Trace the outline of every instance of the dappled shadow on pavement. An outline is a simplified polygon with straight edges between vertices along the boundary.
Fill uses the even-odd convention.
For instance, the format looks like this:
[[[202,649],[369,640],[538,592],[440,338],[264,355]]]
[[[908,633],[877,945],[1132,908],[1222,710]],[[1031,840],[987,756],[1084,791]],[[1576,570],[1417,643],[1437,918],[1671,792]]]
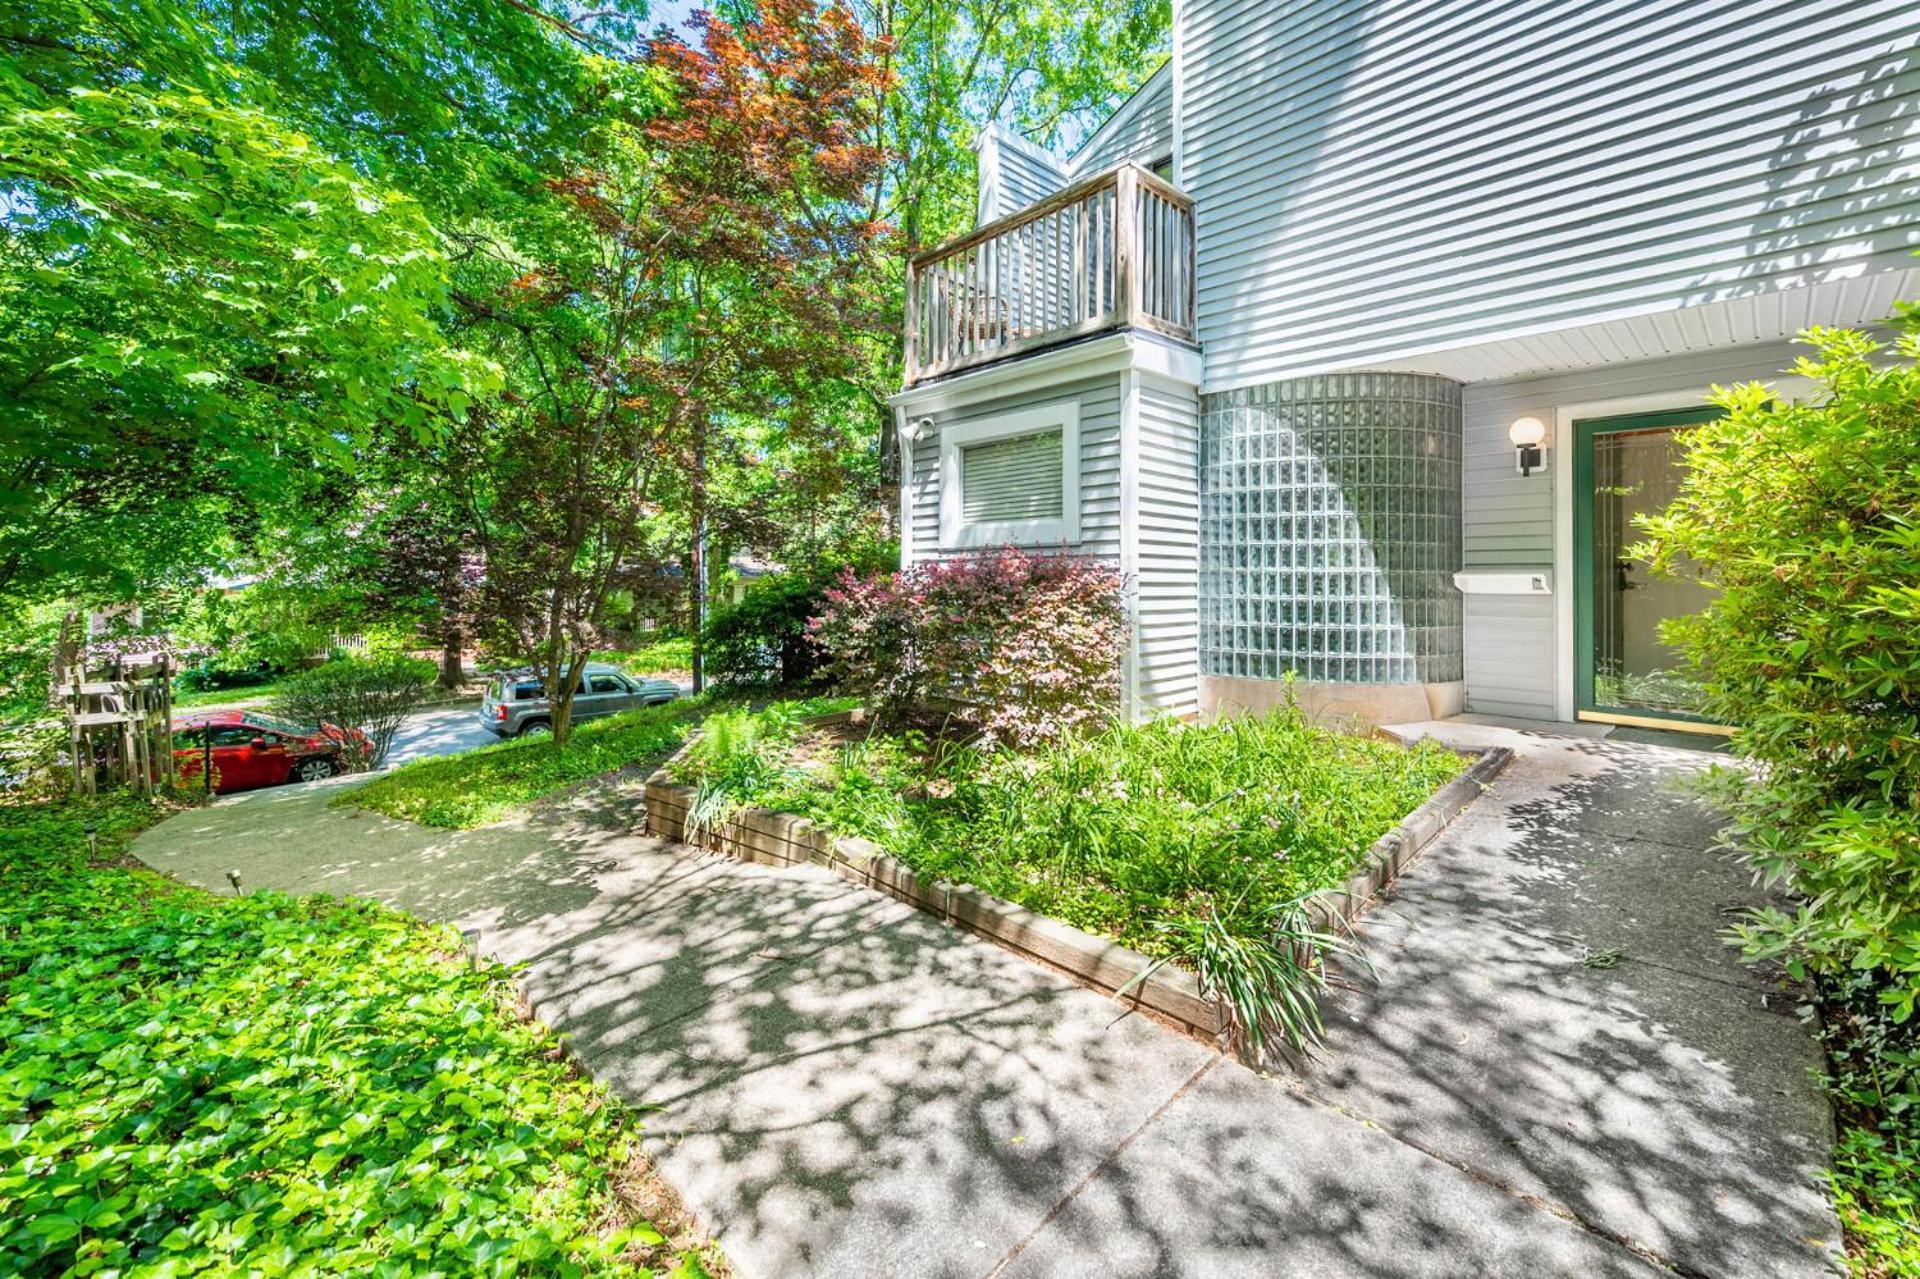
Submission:
[[[1572,738],[1531,737],[1490,795],[1454,826],[1364,928],[1375,979],[1358,974],[1330,1009],[1331,1049],[1300,1074],[1304,1094],[1341,1106],[1442,1157],[1559,1206],[1601,1233],[1631,1240],[1690,1273],[1729,1276],[1821,1275],[1837,1256],[1839,1229],[1819,1184],[1831,1136],[1829,1113],[1810,1076],[1820,1056],[1794,1018],[1795,995],[1770,974],[1744,967],[1716,935],[1740,909],[1763,900],[1743,869],[1709,850],[1714,821],[1674,784],[1706,760],[1689,752]]]
[[[743,1279],[756,1276],[1413,1275],[1655,1275],[1663,1271],[1622,1240],[1713,1275],[1803,1274],[1816,1251],[1793,1240],[1828,1227],[1802,1178],[1818,1155],[1824,1117],[1795,1074],[1812,1058],[1796,1026],[1759,1002],[1767,987],[1699,938],[1746,887],[1728,866],[1700,857],[1705,819],[1649,784],[1685,757],[1543,738],[1437,847],[1368,929],[1380,976],[1335,1001],[1332,1052],[1303,1070],[1265,1079],[1031,963],[813,867],[764,868],[633,835],[638,776],[583,787],[518,823],[455,835],[325,806],[328,796],[253,798],[164,824],[135,847],[150,862],[219,888],[227,864],[242,865],[249,886],[364,893],[480,932],[481,949],[520,966],[528,997],[597,1077],[649,1111],[647,1140],[663,1171],[722,1242]],[[1622,952],[1614,968],[1581,965],[1590,948]]]

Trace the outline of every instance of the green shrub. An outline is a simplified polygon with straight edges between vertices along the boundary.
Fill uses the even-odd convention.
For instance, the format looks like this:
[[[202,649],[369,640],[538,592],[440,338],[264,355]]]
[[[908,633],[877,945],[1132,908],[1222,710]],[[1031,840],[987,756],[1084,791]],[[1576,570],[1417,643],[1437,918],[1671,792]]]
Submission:
[[[277,681],[284,673],[281,669],[262,665],[239,669],[231,669],[199,664],[184,669],[173,681],[177,693],[189,696],[210,693],[228,693],[237,690],[255,689]]]
[[[718,684],[738,687],[763,684],[792,686],[812,680],[820,667],[820,653],[807,629],[810,619],[821,611],[830,581],[795,573],[780,573],[754,583],[739,602],[715,609],[703,631],[703,655],[707,676]]]
[[[76,805],[0,806],[0,1201],[0,1273],[25,1276],[239,1274],[468,1274],[639,1275],[673,1256],[618,1198],[610,1175],[629,1159],[636,1130],[631,1113],[570,1072],[549,1032],[514,1015],[511,976],[499,966],[464,962],[456,936],[370,904],[266,894],[218,898],[115,863],[128,838],[164,810],[120,797],[86,810]],[[96,822],[102,860],[90,865],[84,822]]]
[[[383,762],[404,718],[424,703],[438,674],[432,662],[401,656],[362,659],[340,658],[283,680],[277,686],[272,703],[276,714],[294,723],[327,733],[341,743],[343,758],[353,770],[377,767]]]
[[[1316,1001],[1326,953],[1346,949],[1344,940],[1316,931],[1303,904],[1316,893],[1343,884],[1375,841],[1463,767],[1459,757],[1429,742],[1409,749],[1314,727],[1296,709],[1196,728],[1171,721],[1120,725],[1023,754],[938,744],[918,734],[870,737],[829,753],[826,764],[809,766],[793,748],[797,734],[791,710],[734,715],[723,733],[709,733],[678,765],[680,779],[697,785],[707,821],[748,803],[804,814],[842,833],[865,836],[923,873],[969,884],[1197,972],[1205,989],[1226,1001],[1238,1039],[1256,1056],[1276,1037],[1304,1046],[1320,1031]]]
[[[825,655],[814,637],[811,620],[829,610],[829,596],[843,576],[889,572],[897,557],[897,547],[878,546],[846,556],[823,561],[809,569],[784,570],[750,583],[741,601],[715,608],[702,633],[706,675],[718,684],[736,687],[767,685],[797,687],[818,680]]]
[[[663,636],[641,647],[628,650],[595,650],[592,659],[614,665],[631,674],[647,676],[681,675],[691,670],[691,640],[683,636]]]
[[[1719,390],[1715,398],[1728,414],[1683,436],[1688,471],[1676,503],[1648,523],[1647,554],[1660,572],[1697,575],[1720,592],[1703,614],[1667,623],[1666,637],[1684,647],[1710,713],[1738,727],[1731,742],[1743,765],[1714,771],[1709,792],[1730,817],[1727,841],[1769,884],[1792,892],[1792,908],[1755,910],[1736,930],[1736,940],[1753,959],[1779,959],[1795,977],[1812,977],[1832,1008],[1834,1088],[1845,1130],[1835,1173],[1862,1267],[1916,1275],[1914,1186],[1920,1182],[1920,850],[1920,336],[1910,329],[1891,365],[1881,345],[1858,333],[1815,330],[1816,355],[1796,370],[1819,383],[1819,393],[1802,403],[1782,403],[1760,385]],[[1884,1243],[1905,1233],[1903,1249]]]

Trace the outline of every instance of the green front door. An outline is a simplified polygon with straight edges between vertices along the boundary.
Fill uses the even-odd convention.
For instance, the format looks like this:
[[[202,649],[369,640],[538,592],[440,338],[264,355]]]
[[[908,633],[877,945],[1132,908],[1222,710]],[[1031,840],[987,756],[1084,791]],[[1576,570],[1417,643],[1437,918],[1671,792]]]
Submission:
[[[1684,469],[1677,435],[1688,427],[1718,415],[1719,409],[1687,409],[1574,421],[1575,669],[1578,719],[1713,732],[1725,730],[1701,716],[1699,688],[1683,674],[1681,655],[1660,637],[1661,621],[1699,611],[1713,598],[1711,589],[1695,581],[1655,578],[1629,548],[1643,538],[1635,517],[1664,509],[1677,494]]]

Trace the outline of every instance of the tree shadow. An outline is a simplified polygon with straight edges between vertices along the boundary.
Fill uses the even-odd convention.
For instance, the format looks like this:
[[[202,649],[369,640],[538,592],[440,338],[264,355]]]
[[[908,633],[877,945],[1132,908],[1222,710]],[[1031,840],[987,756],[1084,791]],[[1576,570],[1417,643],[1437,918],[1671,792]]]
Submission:
[[[1376,978],[1352,982],[1330,1007],[1330,1051],[1300,1074],[1305,1094],[1347,1107],[1423,1148],[1561,1206],[1596,1230],[1635,1241],[1700,1274],[1821,1274],[1837,1255],[1839,1229],[1820,1185],[1832,1136],[1828,1109],[1811,1078],[1820,1054],[1793,1016],[1798,996],[1771,974],[1744,967],[1717,935],[1741,909],[1765,900],[1744,870],[1709,849],[1715,819],[1672,785],[1704,757],[1655,747],[1566,738],[1540,740],[1409,876],[1364,928]]]
[[[1653,747],[1508,734],[1524,746],[1496,791],[1467,812],[1366,924],[1377,980],[1354,980],[1329,1005],[1331,1049],[1318,1060],[1266,1080],[1021,958],[812,866],[769,869],[634,835],[638,778],[584,788],[516,824],[455,835],[267,793],[165,824],[135,846],[151,862],[211,886],[246,853],[248,886],[358,892],[479,931],[481,949],[519,967],[528,998],[597,1078],[648,1111],[646,1143],[662,1169],[745,1275],[1660,1274],[1617,1241],[1629,1239],[1698,1274],[1818,1274],[1834,1243],[1832,1215],[1813,1186],[1829,1137],[1825,1107],[1805,1078],[1818,1056],[1769,987],[1711,940],[1727,908],[1754,898],[1738,868],[1701,854],[1712,819],[1660,787],[1697,757]]]

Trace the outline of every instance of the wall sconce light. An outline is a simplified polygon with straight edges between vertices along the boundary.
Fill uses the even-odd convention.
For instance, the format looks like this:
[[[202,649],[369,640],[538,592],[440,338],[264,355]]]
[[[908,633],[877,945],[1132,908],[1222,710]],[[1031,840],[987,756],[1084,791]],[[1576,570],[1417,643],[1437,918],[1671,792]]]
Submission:
[[[1516,465],[1520,475],[1527,476],[1534,470],[1543,468],[1543,445],[1546,435],[1546,425],[1538,418],[1531,416],[1524,416],[1515,420],[1509,427],[1509,439],[1516,449]]]

